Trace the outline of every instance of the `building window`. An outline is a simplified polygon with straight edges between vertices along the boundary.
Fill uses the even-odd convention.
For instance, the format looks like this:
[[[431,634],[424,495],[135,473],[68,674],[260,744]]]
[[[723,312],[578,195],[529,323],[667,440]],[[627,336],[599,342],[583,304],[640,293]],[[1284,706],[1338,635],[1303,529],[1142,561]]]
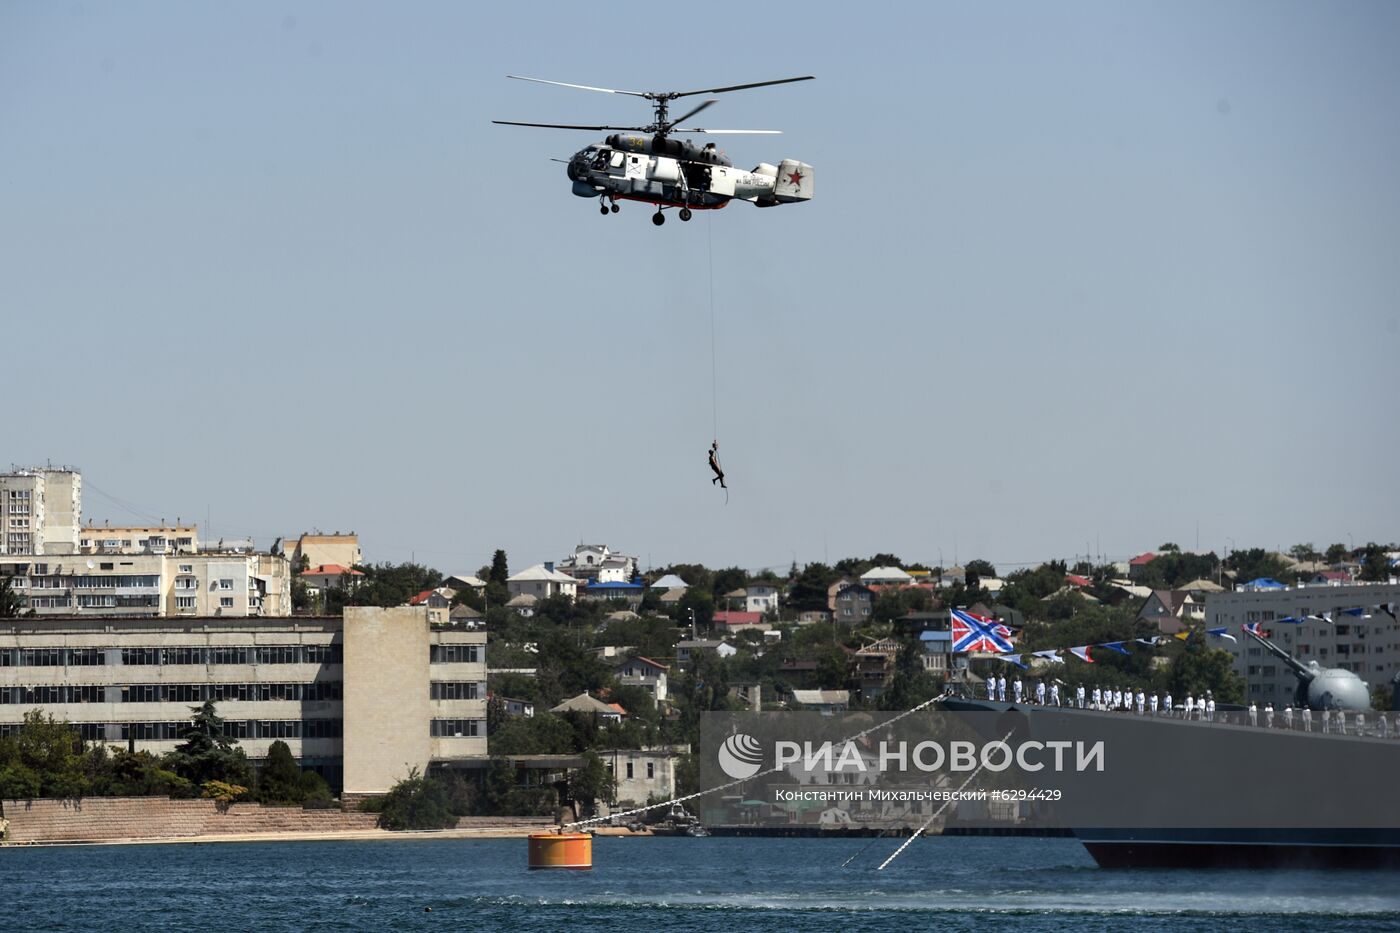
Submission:
[[[654,763],[649,761],[647,764],[647,779],[654,779],[655,775],[655,767]]]
[[[476,737],[484,732],[482,720],[468,719],[433,719],[430,725],[430,736],[435,737]]]
[[[430,651],[430,663],[480,663],[480,645],[456,644],[432,644]]]
[[[234,599],[231,597],[220,597],[220,608],[233,608],[234,604]]]
[[[626,763],[626,778],[630,780],[634,777],[634,767],[633,762],[630,761]]]
[[[224,578],[219,580],[219,584],[218,585],[220,590],[233,590],[233,579]]]
[[[193,610],[195,607],[195,597],[191,596],[176,596],[176,608],[180,610]]]
[[[193,565],[179,565],[179,572],[183,574],[188,574],[193,573]]]
[[[430,697],[434,700],[476,700],[484,693],[484,685],[477,682],[453,682],[433,681],[430,685]]]

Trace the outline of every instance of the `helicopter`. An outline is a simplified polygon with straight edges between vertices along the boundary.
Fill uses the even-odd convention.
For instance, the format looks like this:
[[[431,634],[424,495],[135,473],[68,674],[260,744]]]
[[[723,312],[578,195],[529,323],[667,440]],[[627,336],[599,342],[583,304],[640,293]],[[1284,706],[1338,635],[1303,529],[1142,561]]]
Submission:
[[[687,91],[645,92],[588,86],[513,75],[508,78],[596,92],[634,96],[651,101],[654,109],[653,123],[645,126],[569,125],[496,120],[491,122],[503,125],[592,131],[619,131],[578,151],[565,163],[575,196],[599,199],[601,215],[618,214],[621,199],[656,205],[652,220],[658,227],[665,222],[664,210],[677,207],[680,220],[690,221],[695,210],[720,210],[732,200],[744,200],[763,208],[807,201],[813,197],[813,168],[805,163],[785,158],[777,166],[762,162],[751,171],[735,170],[732,161],[711,142],[700,147],[689,140],[673,139],[671,134],[776,135],[781,131],[690,128],[678,126],[717,102],[710,98],[674,120],[669,117],[669,102],[687,96],[718,93],[811,80],[814,75]]]

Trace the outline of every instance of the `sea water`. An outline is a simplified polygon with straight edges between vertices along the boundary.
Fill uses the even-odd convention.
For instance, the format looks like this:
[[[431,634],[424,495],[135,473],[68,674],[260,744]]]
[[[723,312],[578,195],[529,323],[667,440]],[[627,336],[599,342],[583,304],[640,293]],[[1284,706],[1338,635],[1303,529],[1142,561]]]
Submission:
[[[592,871],[527,871],[525,839],[187,844],[0,849],[0,931],[175,930],[186,931],[425,930],[616,931],[633,929],[754,931],[1003,930],[1323,931],[1400,930],[1400,874],[1382,871],[1099,870],[1076,840],[1048,838],[927,838],[917,840],[883,872],[876,869],[902,839],[654,838],[598,837]]]

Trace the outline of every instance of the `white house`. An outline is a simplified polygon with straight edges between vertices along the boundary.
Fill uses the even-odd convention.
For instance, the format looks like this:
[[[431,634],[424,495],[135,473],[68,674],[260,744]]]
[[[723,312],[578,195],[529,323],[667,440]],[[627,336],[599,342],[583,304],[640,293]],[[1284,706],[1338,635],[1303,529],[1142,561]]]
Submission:
[[[637,558],[613,552],[605,545],[581,544],[575,548],[575,552],[558,563],[558,570],[576,579],[599,583],[631,583],[637,573]]]
[[[906,585],[911,583],[915,580],[910,574],[897,567],[882,566],[872,568],[860,576],[860,582],[868,586],[873,585]]]
[[[682,665],[687,664],[706,651],[711,651],[722,659],[732,657],[737,653],[737,648],[733,645],[721,640],[696,639],[678,641],[675,647],[677,662]]]
[[[732,608],[742,600],[742,607],[740,611],[764,615],[771,611],[777,611],[779,604],[779,589],[777,585],[763,582],[756,582],[725,594],[724,597]]]
[[[560,595],[573,599],[577,593],[577,580],[573,577],[555,570],[551,561],[543,564],[536,564],[508,578],[506,582],[508,590],[512,596],[533,596],[538,600]]]

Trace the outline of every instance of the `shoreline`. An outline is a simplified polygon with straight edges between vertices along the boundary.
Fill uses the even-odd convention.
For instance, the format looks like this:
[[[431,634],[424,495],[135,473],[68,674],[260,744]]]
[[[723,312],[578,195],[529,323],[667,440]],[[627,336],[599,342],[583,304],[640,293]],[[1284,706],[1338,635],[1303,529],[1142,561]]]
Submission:
[[[126,837],[114,839],[34,841],[0,843],[0,850],[86,846],[214,844],[276,842],[466,839],[525,838],[541,829],[537,827],[481,827],[418,831],[397,831],[380,829],[316,832],[282,832],[214,834],[187,836]]]

